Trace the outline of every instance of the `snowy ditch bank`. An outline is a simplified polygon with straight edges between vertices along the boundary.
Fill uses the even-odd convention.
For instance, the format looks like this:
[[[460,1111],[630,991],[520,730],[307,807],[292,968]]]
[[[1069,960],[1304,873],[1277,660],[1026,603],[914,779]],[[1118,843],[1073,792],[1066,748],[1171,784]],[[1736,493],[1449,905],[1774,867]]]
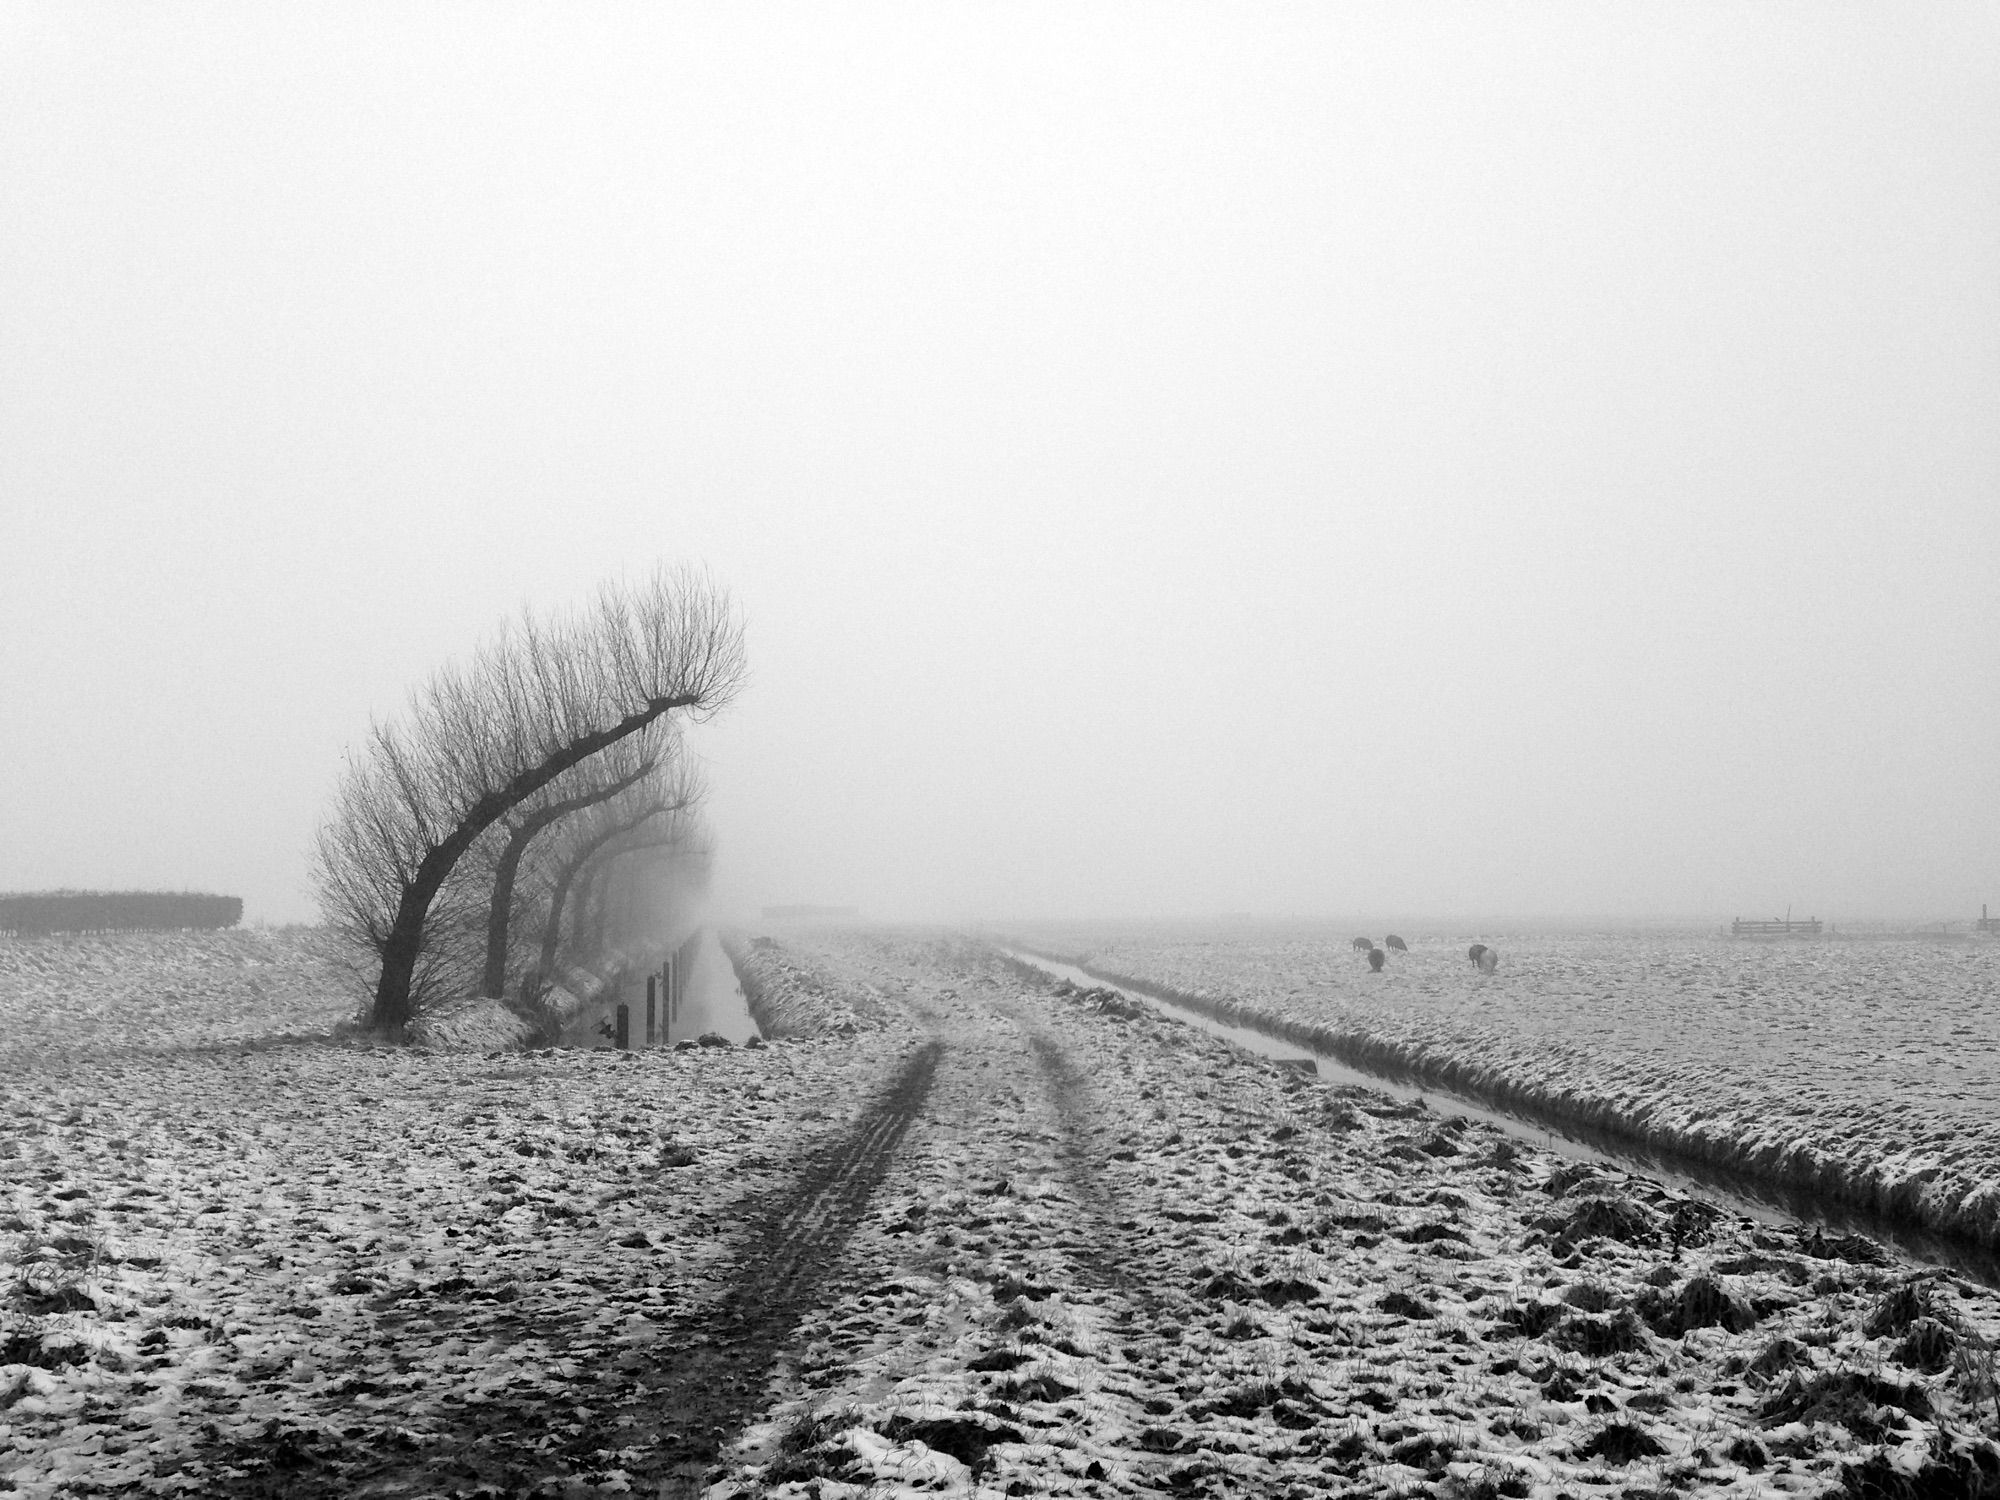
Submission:
[[[1949,1267],[1959,1274],[2000,1289],[2000,1217],[1925,1214],[1926,1197],[1904,1194],[1884,1200],[1866,1163],[1843,1161],[1805,1150],[1780,1157],[1755,1149],[1732,1150],[1729,1137],[1678,1131],[1643,1110],[1629,1116],[1619,1112],[1616,1100],[1594,1099],[1553,1078],[1541,1082],[1515,1078],[1486,1060],[1375,1036],[1353,1026],[1316,1026],[1219,997],[1198,994],[1013,942],[995,946],[1010,959],[1080,986],[1106,985],[1179,1020],[1281,1063],[1310,1063],[1323,1082],[1365,1085],[1407,1099],[1422,1095],[1447,1112],[1463,1114],[1565,1155],[1644,1173],[1768,1223],[1822,1224],[1833,1234],[1859,1233],[1887,1243],[1910,1259]]]
[[[768,1040],[830,1034],[850,1036],[881,1023],[885,1013],[879,996],[870,994],[797,949],[779,945],[767,937],[733,933],[720,934],[720,945],[730,964],[750,1017]]]
[[[563,977],[555,1009],[562,1019],[559,1046],[589,1050],[615,1049],[616,1013],[621,1005],[627,1012],[628,1050],[642,1050],[720,1038],[735,1047],[761,1040],[762,1034],[750,1012],[736,974],[712,927],[694,928],[672,948],[622,956],[606,976],[571,968]],[[679,954],[678,994],[672,1006],[661,972],[669,954]],[[648,983],[653,983],[655,1032],[649,1041],[647,1031]]]

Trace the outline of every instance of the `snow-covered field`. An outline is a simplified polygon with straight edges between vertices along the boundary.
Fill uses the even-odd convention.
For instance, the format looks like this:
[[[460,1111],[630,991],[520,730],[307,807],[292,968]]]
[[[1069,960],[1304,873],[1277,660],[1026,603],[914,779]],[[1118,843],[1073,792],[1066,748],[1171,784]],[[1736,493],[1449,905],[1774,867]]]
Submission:
[[[1740,942],[1703,935],[1503,936],[1499,972],[1480,976],[1465,957],[1474,935],[1418,936],[1377,975],[1361,962],[1345,932],[1074,928],[1029,935],[1056,952],[1088,951],[1092,967],[1230,1003],[1444,1083],[1631,1135],[1647,1142],[2000,1247],[2000,943],[1905,941]]]
[[[172,1045],[130,1046],[117,1012],[153,990],[134,981],[101,998],[99,1039],[7,1054],[9,1111],[0,1125],[0,1492],[342,1495],[707,1493],[828,1499],[917,1493],[1542,1496],[1895,1492],[1901,1475],[1961,1488],[2000,1469],[1992,1358],[2000,1307],[1987,1292],[1888,1263],[1872,1246],[1769,1230],[1623,1173],[1585,1171],[1484,1128],[1364,1090],[1327,1087],[1100,992],[1053,991],[974,945],[922,935],[847,933],[754,949],[793,1023],[766,1048],[616,1053],[385,1049],[323,1041],[213,1043],[190,1021]],[[299,1011],[266,1019],[274,1036],[345,1011],[298,978]],[[65,971],[53,946],[27,971]]]
[[[578,1371],[649,1347],[658,1321],[731,1272],[733,1206],[783,1177],[806,1143],[863,1101],[884,1060],[862,1048],[504,1053],[331,1044],[324,1033],[353,1008],[319,964],[310,934],[0,942],[6,1024],[54,1041],[41,1049],[9,1039],[0,1155],[0,1493],[221,1493],[237,1471],[334,1469],[351,1475],[435,1446],[468,1409],[545,1434],[575,1471],[615,1489],[628,1443],[616,1410],[582,1408],[591,1386]],[[471,1459],[459,1476],[468,1491],[491,1474]],[[85,1020],[49,1025],[44,1005]]]
[[[327,955],[331,950],[317,929],[288,928],[152,934],[127,933],[31,939],[0,936],[0,1067],[32,1068],[63,1052],[95,1057],[122,1050],[177,1049],[298,1033],[321,1034],[354,1014],[359,995],[343,986]]]

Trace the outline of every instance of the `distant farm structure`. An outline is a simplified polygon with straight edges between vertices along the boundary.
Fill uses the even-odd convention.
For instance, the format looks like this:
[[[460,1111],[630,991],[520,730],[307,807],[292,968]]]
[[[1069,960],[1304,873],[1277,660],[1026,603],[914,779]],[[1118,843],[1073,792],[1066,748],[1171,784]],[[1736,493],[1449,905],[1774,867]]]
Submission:
[[[1732,922],[1731,935],[1736,937],[1819,936],[1824,926],[1818,918],[1794,919],[1786,917],[1768,920],[1748,920],[1737,918]]]
[[[1988,915],[1987,905],[1982,903],[1981,915],[1976,924],[1975,930],[1979,932],[2000,935],[2000,918],[1995,918]]]
[[[243,903],[241,897],[179,892],[108,892],[63,890],[59,891],[0,895],[0,931],[18,935],[147,930],[221,929],[236,926],[242,918]]]

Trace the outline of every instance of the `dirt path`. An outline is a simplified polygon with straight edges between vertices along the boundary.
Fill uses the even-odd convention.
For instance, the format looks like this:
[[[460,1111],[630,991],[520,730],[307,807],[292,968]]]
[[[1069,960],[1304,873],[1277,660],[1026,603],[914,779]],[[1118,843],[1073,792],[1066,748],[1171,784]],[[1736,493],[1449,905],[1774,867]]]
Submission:
[[[749,1232],[737,1280],[716,1306],[689,1317],[668,1339],[680,1356],[649,1371],[638,1400],[662,1416],[656,1435],[665,1496],[698,1494],[718,1453],[767,1402],[764,1378],[840,1265],[848,1239],[865,1214],[896,1153],[933,1086],[943,1045],[932,1041],[912,1055],[856,1129],[832,1143]]]
[[[1491,1129],[1359,1088],[1326,1087],[1183,1026],[1122,1012],[1117,997],[1040,993],[989,955],[950,942],[860,938],[817,948],[813,961],[897,993],[949,1042],[929,1104],[850,1239],[844,1286],[801,1319],[766,1413],[723,1458],[730,1475],[712,1494],[781,1499],[932,1491],[1024,1495],[1640,1495],[1699,1488],[1761,1493],[1772,1479],[1810,1491],[1888,1471],[1889,1410],[1955,1412],[1893,1461],[1949,1485],[2000,1466],[2000,1451],[1981,1438],[1982,1380],[1883,1378],[1841,1418],[1795,1422],[1862,1361],[1883,1362],[1924,1292],[1900,1292],[1866,1247],[1821,1247],[1721,1217],[1644,1180],[1535,1161]],[[1819,1364],[1799,1351],[1845,1340]],[[1758,1371],[1804,1358],[1805,1375]]]
[[[1062,1129],[1059,1160],[1079,1210],[1076,1237],[1066,1248],[1080,1276],[1087,1282],[1117,1293],[1126,1305],[1124,1323],[1161,1312],[1158,1288],[1169,1278],[1164,1267],[1149,1264],[1142,1220],[1128,1193],[1112,1182],[1103,1168],[1106,1151],[1100,1140],[1113,1128],[1101,1122],[1086,1072],[1058,1038],[1028,1021],[1021,1022]]]
[[[854,1237],[854,1276],[870,1290],[826,1305],[803,1320],[789,1390],[736,1458],[738,1466],[763,1465],[762,1484],[822,1475],[853,1482],[859,1468],[834,1454],[810,1452],[829,1411],[916,1383],[949,1397],[949,1415],[903,1418],[894,1430],[978,1474],[988,1472],[996,1445],[1028,1442],[1054,1449],[1054,1472],[1037,1481],[1015,1480],[1007,1493],[1032,1493],[1059,1477],[1108,1494],[1171,1491],[1184,1464],[1143,1439],[1179,1377],[1184,1326],[1204,1314],[1173,1249],[1193,1215],[1171,1218],[1148,1184],[1118,1177],[1119,1156],[1135,1162],[1147,1125],[1103,1104],[1075,1043],[1076,1018],[995,975],[973,973],[961,985],[908,998],[950,1042],[926,1118],[886,1179],[877,1210]],[[950,1474],[912,1474],[911,1481],[949,1480]]]

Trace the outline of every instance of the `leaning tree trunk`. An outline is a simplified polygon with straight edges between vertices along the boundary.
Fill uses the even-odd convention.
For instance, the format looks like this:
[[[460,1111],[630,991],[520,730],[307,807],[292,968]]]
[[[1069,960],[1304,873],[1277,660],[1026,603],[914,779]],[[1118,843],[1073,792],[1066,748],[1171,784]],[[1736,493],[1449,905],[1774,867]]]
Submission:
[[[570,925],[573,947],[581,954],[598,954],[602,947],[602,904],[608,871],[602,860],[594,861],[585,871],[575,892],[573,917]]]
[[[655,700],[608,728],[567,743],[502,786],[479,797],[444,838],[430,848],[402,888],[394,922],[380,944],[382,964],[370,1017],[370,1028],[396,1038],[403,1038],[414,1015],[413,983],[430,906],[457,863],[483,833],[510,810],[573,766],[641,729],[675,709],[698,706],[700,696],[691,694]]]
[[[561,870],[550,893],[549,907],[544,923],[537,975],[544,981],[553,973],[561,941],[563,917],[572,885],[583,864],[581,859]]]
[[[521,860],[534,835],[556,820],[552,817],[514,829],[497,865],[488,914],[486,938],[486,956],[482,974],[481,994],[488,999],[503,998],[507,947],[514,889]]]
[[[513,829],[497,863],[487,922],[486,953],[480,994],[496,1001],[503,998],[506,961],[513,895],[520,865],[532,838],[564,817],[607,800],[641,781],[654,767],[650,759],[628,776],[537,811]]]
[[[545,981],[553,973],[560,946],[564,912],[574,883],[588,870],[594,875],[594,862],[606,845],[655,817],[680,809],[681,804],[659,803],[622,823],[608,827],[586,841],[557,871],[544,924],[538,971],[539,979]],[[583,917],[579,910],[579,925]]]

